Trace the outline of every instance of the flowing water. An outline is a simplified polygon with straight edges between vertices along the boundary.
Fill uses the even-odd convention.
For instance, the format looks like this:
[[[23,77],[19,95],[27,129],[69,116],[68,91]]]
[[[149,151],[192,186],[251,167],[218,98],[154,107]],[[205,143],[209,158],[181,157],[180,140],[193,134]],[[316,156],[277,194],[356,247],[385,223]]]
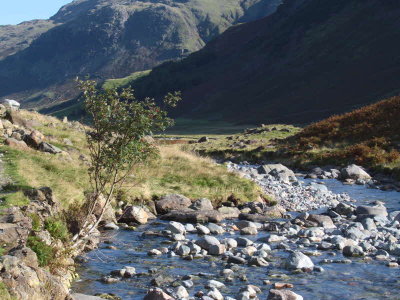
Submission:
[[[140,226],[137,231],[122,230],[109,232],[104,232],[104,239],[116,246],[117,250],[107,249],[108,243],[99,244],[99,249],[87,254],[87,261],[80,265],[78,271],[81,279],[74,283],[73,290],[84,294],[113,293],[124,299],[143,299],[154,275],[159,273],[179,279],[185,275],[197,275],[193,281],[195,286],[188,290],[192,297],[199,290],[206,291],[205,284],[210,279],[218,280],[224,282],[224,278],[220,274],[226,263],[218,257],[201,258],[190,261],[177,257],[169,257],[165,254],[157,257],[147,257],[147,251],[154,248],[167,247],[170,242],[166,237],[141,237],[142,232],[148,230],[156,231],[164,229],[166,223],[155,221],[146,225]],[[224,296],[237,297],[240,288],[248,284],[256,285],[262,289],[262,293],[258,298],[266,299],[270,285],[264,285],[262,280],[269,280],[273,282],[288,282],[294,284],[293,291],[301,295],[306,299],[320,300],[347,299],[400,299],[400,268],[388,268],[385,263],[377,261],[366,262],[359,258],[351,259],[352,263],[345,264],[341,263],[319,264],[324,258],[338,260],[345,258],[337,251],[318,251],[323,255],[310,257],[315,264],[323,267],[324,272],[320,273],[315,272],[295,274],[282,268],[282,262],[289,253],[282,250],[273,250],[272,261],[268,267],[250,267],[243,265],[238,265],[233,282],[225,282],[226,287],[219,290]],[[385,192],[360,186],[351,186],[345,185],[335,180],[323,180],[329,189],[337,193],[347,193],[360,204],[368,204],[372,201],[377,200],[385,202],[389,211],[400,210],[400,192]],[[120,269],[126,266],[134,266],[138,274],[135,277],[111,284],[102,283],[99,279],[113,270]],[[247,238],[255,240],[269,233],[261,232],[256,236]],[[316,251],[315,247],[299,249],[303,251]],[[188,235],[188,239],[197,239],[198,235]],[[244,273],[248,281],[242,281]],[[291,248],[296,245],[288,243]],[[227,233],[226,236],[236,237]],[[223,235],[217,237],[222,240]]]

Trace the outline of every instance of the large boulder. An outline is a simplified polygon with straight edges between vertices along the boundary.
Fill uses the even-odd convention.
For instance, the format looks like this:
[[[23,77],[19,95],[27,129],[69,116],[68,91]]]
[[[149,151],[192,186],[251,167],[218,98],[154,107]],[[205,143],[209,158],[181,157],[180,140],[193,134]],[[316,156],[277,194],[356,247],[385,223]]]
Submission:
[[[336,227],[332,220],[329,216],[323,215],[316,215],[312,214],[308,216],[307,220],[317,223],[319,227],[320,226],[329,229],[337,228]]]
[[[44,140],[45,139],[44,135],[40,132],[36,130],[33,130],[31,133],[24,136],[24,140],[26,143],[26,144],[35,149],[39,149],[40,145]]]
[[[124,211],[121,217],[119,218],[119,222],[126,223],[128,224],[131,223],[145,224],[148,222],[149,216],[147,212],[143,207],[137,206],[127,206]]]
[[[268,174],[274,176],[277,180],[285,182],[293,181],[297,181],[296,177],[293,171],[281,164],[266,164],[268,165],[263,165],[258,168],[257,170],[259,174]]]
[[[9,99],[4,99],[2,102],[3,105],[7,108],[13,110],[18,110],[20,107],[20,103],[15,100]]]
[[[288,269],[304,269],[302,268],[309,269],[313,269],[314,265],[311,259],[300,251],[296,251],[292,253],[291,253],[287,259],[286,262],[285,267]]]
[[[196,243],[197,245],[206,250],[209,251],[210,247],[212,246],[216,246],[220,245],[220,243],[218,239],[213,236],[211,236],[207,235],[197,240]]]
[[[185,223],[218,223],[224,220],[224,215],[219,212],[214,210],[210,211],[200,211],[181,210],[177,211],[170,211],[169,213],[165,214],[160,217],[163,220],[167,220],[180,222]]]
[[[176,194],[170,194],[163,197],[155,203],[157,212],[159,214],[165,214],[171,211],[176,210],[181,210],[188,209],[192,203],[190,199],[182,195]]]
[[[41,142],[39,146],[39,150],[43,152],[45,152],[53,154],[57,154],[62,152],[62,150],[55,146],[46,142]]]
[[[359,216],[377,216],[384,217],[388,216],[388,213],[386,207],[382,206],[358,206],[356,209],[356,214]]]
[[[371,179],[371,176],[361,167],[357,165],[353,164],[352,164],[341,170],[341,179],[346,180],[344,179],[363,180],[367,181]]]
[[[190,207],[191,209],[196,210],[212,210],[214,209],[212,204],[210,200],[205,198],[203,198],[196,200]]]
[[[19,150],[28,150],[29,148],[27,144],[23,141],[20,141],[14,138],[8,138],[5,140],[5,144],[12,148]]]
[[[289,290],[285,290],[271,289],[269,292],[269,294],[267,300],[303,300],[303,297]]]
[[[224,217],[226,219],[235,219],[239,217],[240,211],[237,207],[229,207],[223,206],[217,209],[219,213],[221,213]]]

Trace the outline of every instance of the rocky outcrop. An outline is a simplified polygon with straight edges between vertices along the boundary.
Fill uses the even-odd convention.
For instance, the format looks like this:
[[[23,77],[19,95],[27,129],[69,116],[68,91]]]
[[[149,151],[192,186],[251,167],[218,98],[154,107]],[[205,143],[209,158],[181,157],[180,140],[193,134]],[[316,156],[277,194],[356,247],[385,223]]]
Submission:
[[[51,274],[45,269],[39,267],[37,256],[30,248],[22,247],[12,251],[7,255],[1,257],[0,262],[1,266],[2,266],[0,274],[1,279],[8,288],[12,296],[22,299],[43,300],[65,300],[69,292],[60,279]]]
[[[20,245],[26,244],[25,243],[32,227],[31,220],[23,214],[19,208],[13,207],[12,208],[4,209],[0,211],[0,242],[2,247],[7,251]]]

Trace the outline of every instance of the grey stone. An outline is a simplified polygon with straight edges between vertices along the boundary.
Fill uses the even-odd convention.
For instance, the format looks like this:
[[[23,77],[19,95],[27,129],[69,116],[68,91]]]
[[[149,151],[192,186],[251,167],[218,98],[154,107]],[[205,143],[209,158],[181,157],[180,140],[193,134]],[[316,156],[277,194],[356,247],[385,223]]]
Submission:
[[[314,265],[312,261],[309,257],[305,255],[301,252],[300,251],[296,251],[296,252],[291,253],[287,259],[285,265],[287,269],[301,269],[305,268],[307,269],[311,269],[315,266]]]

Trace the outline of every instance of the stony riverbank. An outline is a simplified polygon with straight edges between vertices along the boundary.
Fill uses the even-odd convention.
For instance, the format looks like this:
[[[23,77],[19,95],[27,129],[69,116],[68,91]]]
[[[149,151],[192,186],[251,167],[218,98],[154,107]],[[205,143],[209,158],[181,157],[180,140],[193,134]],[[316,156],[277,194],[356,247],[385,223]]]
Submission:
[[[274,176],[241,166],[229,166],[258,182],[267,191],[272,191],[279,201],[280,219],[271,219],[271,207],[261,202],[254,202],[238,207],[222,206],[215,208],[204,198],[193,203],[183,196],[171,195],[156,202],[155,209],[167,222],[152,221],[138,237],[138,248],[140,260],[111,270],[97,278],[105,292],[108,286],[130,284],[136,281],[142,283],[139,291],[150,285],[155,287],[130,296],[125,293],[123,299],[182,299],[195,298],[208,300],[237,299],[259,299],[268,294],[267,299],[304,299],[295,283],[305,276],[310,280],[322,278],[329,280],[333,268],[346,269],[350,266],[358,267],[363,264],[367,268],[387,268],[387,273],[394,275],[400,263],[400,211],[388,212],[383,203],[370,203],[366,205],[355,205],[349,195],[333,193],[320,184],[304,185],[287,172],[288,176]],[[391,299],[400,291],[387,289],[380,285],[382,291],[372,295],[369,299]],[[108,239],[105,244],[110,254],[118,256],[120,244],[113,245],[113,239]],[[178,264],[178,270],[164,273],[163,268],[170,264]],[[331,291],[324,299],[337,299],[338,291]],[[305,212],[322,206],[327,207],[323,213]],[[157,266],[149,269],[142,265],[142,261]],[[182,261],[184,272],[179,271],[178,259]],[[307,296],[313,295],[318,299],[317,292],[306,291]],[[286,210],[303,212],[290,215]],[[198,264],[204,269],[200,272],[196,272]],[[119,230],[110,224],[109,229]]]

